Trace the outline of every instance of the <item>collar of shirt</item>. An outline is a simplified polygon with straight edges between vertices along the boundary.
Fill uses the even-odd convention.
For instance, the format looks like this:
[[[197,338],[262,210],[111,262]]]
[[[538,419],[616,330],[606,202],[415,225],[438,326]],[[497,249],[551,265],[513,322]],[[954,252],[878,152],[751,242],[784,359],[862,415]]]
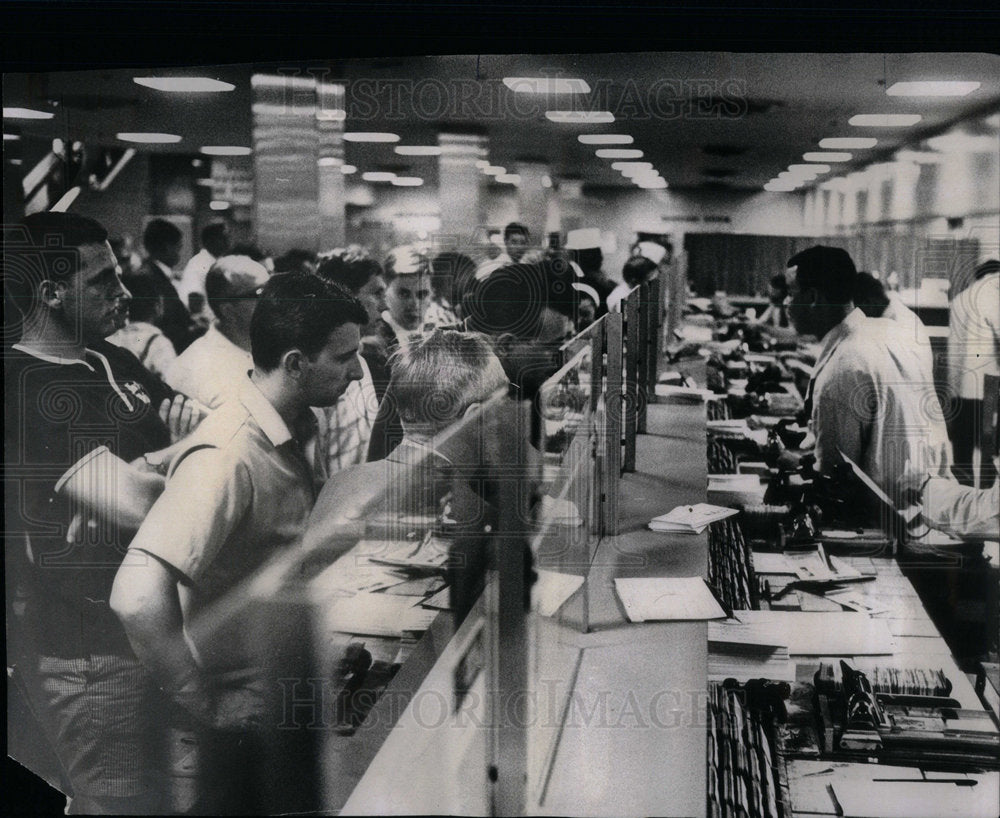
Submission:
[[[819,372],[827,363],[840,343],[853,333],[858,331],[866,320],[866,315],[856,306],[847,316],[824,336],[821,342],[821,351],[814,368],[813,381]]]
[[[239,397],[242,404],[247,409],[274,447],[278,447],[294,439],[292,433],[278,412],[256,385],[249,376],[240,386]]]
[[[439,458],[449,465],[454,465],[453,461],[448,457],[437,447],[434,444],[416,440],[405,436],[400,443],[396,450],[399,454],[398,460],[405,461],[426,454]],[[408,453],[403,447],[408,447]]]
[[[171,280],[177,277],[177,275],[174,270],[158,260],[154,258],[150,257],[152,262]]]

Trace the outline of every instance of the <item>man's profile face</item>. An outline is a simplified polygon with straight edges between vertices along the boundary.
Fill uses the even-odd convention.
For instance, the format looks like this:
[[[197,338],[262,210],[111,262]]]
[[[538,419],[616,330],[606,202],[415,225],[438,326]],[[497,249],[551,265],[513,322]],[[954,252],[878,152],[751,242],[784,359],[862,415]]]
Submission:
[[[120,277],[121,270],[109,244],[104,242],[84,245],[78,248],[78,272],[67,281],[56,285],[63,290],[63,310],[65,318],[73,325],[83,343],[87,344],[102,340],[124,325],[130,295]]]
[[[358,324],[348,323],[337,328],[329,335],[326,345],[314,356],[308,360],[309,374],[305,383],[306,395],[309,405],[321,407],[334,405],[352,381],[360,380],[363,375],[359,358],[360,330]]]
[[[374,324],[378,319],[383,311],[387,309],[386,296],[386,286],[381,275],[375,275],[358,291],[357,296],[365,308],[369,319],[369,324]]]
[[[786,280],[788,284],[788,310],[789,318],[799,335],[814,334],[813,306],[812,302],[815,292],[811,287],[804,290],[799,287],[796,267],[789,267],[786,271]]]
[[[431,292],[429,276],[420,274],[398,275],[386,289],[385,297],[388,310],[394,321],[406,330],[414,330],[420,326],[429,303]]]
[[[508,255],[514,262],[518,262],[525,254],[528,248],[528,237],[524,234],[520,232],[514,232],[505,239],[505,247]]]

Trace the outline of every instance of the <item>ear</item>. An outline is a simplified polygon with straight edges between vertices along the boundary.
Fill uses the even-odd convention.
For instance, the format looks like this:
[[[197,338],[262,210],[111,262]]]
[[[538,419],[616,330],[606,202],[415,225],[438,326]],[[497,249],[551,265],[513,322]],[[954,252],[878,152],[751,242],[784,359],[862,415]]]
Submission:
[[[517,337],[512,333],[506,332],[499,335],[494,342],[498,354],[502,355],[506,355],[510,353],[517,341]]]
[[[462,416],[464,418],[470,417],[472,415],[478,414],[481,408],[482,404],[479,402],[474,402],[467,407]]]
[[[63,303],[64,294],[67,286],[65,282],[60,282],[48,279],[41,281],[38,289],[39,301],[51,309],[57,309],[61,307]]]
[[[306,361],[306,356],[296,347],[285,352],[281,358],[279,366],[285,374],[295,380],[303,379]]]

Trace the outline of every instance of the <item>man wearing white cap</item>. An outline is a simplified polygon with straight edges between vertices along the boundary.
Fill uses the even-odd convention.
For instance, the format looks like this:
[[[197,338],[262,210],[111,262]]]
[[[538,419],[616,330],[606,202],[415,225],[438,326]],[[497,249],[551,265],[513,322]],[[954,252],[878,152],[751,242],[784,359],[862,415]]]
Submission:
[[[235,395],[253,366],[250,348],[250,323],[259,292],[270,276],[265,267],[247,256],[223,256],[213,264],[206,276],[205,285],[208,305],[217,317],[217,323],[180,355],[166,373],[166,382],[175,389],[198,400],[213,409]]]
[[[592,287],[599,293],[601,300],[599,307],[606,306],[606,300],[616,287],[615,283],[606,276],[602,270],[603,254],[601,247],[601,231],[597,228],[581,228],[567,232],[566,248],[569,252],[571,260],[581,268],[583,275],[583,281]]]
[[[634,287],[655,278],[660,264],[665,256],[667,251],[663,245],[653,242],[645,241],[638,244],[634,253],[624,265],[622,273],[624,281],[615,288],[607,298],[608,312],[621,312],[621,302]]]

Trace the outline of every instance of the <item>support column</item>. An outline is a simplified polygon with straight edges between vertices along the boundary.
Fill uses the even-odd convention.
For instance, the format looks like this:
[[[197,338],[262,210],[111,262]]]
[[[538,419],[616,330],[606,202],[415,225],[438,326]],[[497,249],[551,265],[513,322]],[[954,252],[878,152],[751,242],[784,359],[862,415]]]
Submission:
[[[558,199],[560,214],[560,229],[564,235],[570,231],[583,227],[582,198],[582,183],[580,179],[565,178],[559,181]]]
[[[517,209],[519,221],[529,228],[532,238],[532,243],[536,245],[544,241],[544,235],[548,219],[548,191],[544,186],[544,180],[549,174],[549,166],[545,163],[534,161],[519,161],[516,165],[516,173],[520,178],[517,190]]]
[[[318,207],[320,223],[320,249],[326,250],[346,245],[345,184],[342,169],[344,162],[344,148],[343,139],[345,115],[345,88],[344,84],[320,83],[317,88],[318,106],[316,117],[319,135],[318,180]]]
[[[253,153],[255,182],[254,211],[255,228],[259,244],[267,252],[277,255],[295,247],[315,251],[320,249],[320,217],[317,205],[319,194],[317,166],[319,155],[319,132],[316,121],[317,105],[316,82],[315,77],[255,74],[252,78]]]
[[[442,133],[438,136],[438,143],[442,150],[439,159],[439,193],[441,224],[439,243],[466,247],[476,240],[478,229],[483,222],[482,211],[482,174],[476,164],[478,160],[486,156],[487,141],[484,135],[465,133]]]

